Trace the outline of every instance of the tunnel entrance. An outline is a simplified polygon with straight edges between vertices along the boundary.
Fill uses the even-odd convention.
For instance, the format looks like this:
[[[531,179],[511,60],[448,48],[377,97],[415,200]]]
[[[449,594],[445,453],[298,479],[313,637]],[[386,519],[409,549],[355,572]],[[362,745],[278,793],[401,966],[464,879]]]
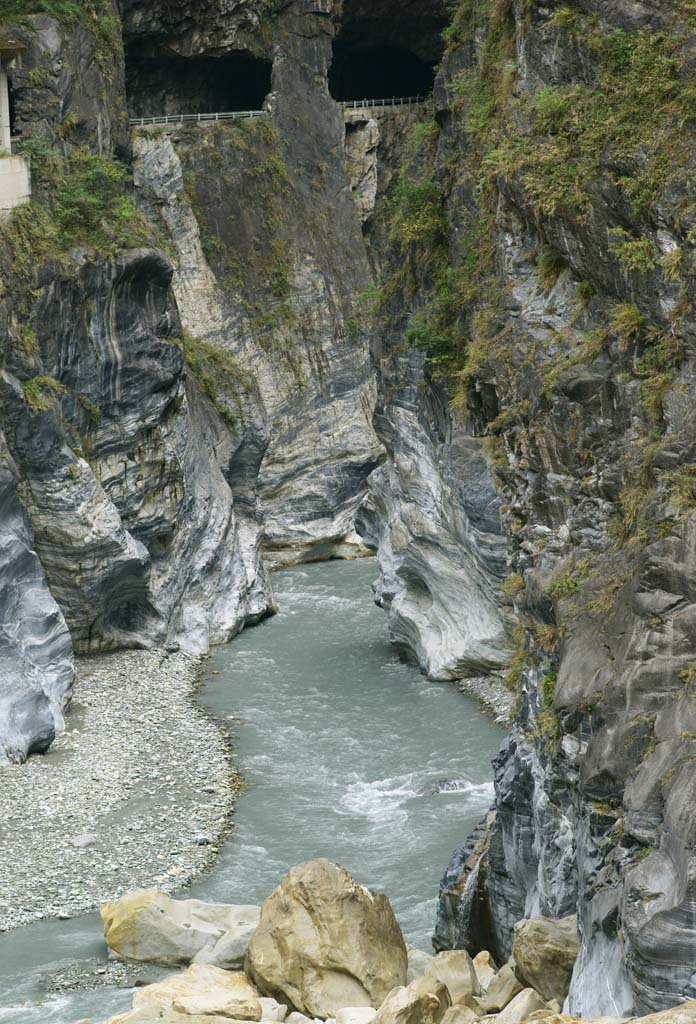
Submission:
[[[334,42],[332,67],[329,76],[330,91],[335,100],[352,101],[428,95],[432,91],[436,68],[443,55],[442,33],[451,16],[449,0],[358,0],[344,0],[340,28]]]
[[[170,54],[154,56],[129,46],[126,52],[126,85],[130,114],[134,117],[159,117],[167,115],[219,113],[262,109],[265,98],[271,89],[271,62],[240,52],[217,57],[201,56],[188,58]]]
[[[334,56],[329,78],[330,92],[334,99],[341,101],[414,96],[426,96],[432,91],[435,73],[435,65],[420,59],[415,54],[404,48],[387,46],[364,47],[353,47],[337,43],[334,49]]]

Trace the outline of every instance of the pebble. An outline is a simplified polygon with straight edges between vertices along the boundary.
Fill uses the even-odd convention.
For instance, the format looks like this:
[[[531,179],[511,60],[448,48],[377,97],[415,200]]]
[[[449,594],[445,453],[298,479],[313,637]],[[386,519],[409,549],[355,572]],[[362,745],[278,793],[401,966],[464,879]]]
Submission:
[[[162,651],[127,651],[80,659],[69,727],[47,755],[33,757],[25,764],[3,768],[0,792],[0,932],[48,917],[72,918],[134,888],[155,886],[174,893],[210,867],[229,823],[233,805],[231,756],[223,732],[194,700],[200,661],[181,653],[167,654]]]
[[[158,968],[151,965],[132,963],[125,963],[111,959],[106,965],[95,957],[78,961],[73,961],[46,975],[43,980],[47,992],[56,993],[80,990],[92,991],[100,987],[121,988],[132,988],[145,986],[159,980],[171,972],[171,968]]]
[[[77,848],[87,848],[93,845],[97,842],[97,837],[93,835],[80,835],[72,838],[70,841],[73,846]]]
[[[493,676],[486,677],[474,677],[461,680],[457,684],[460,691],[473,697],[481,704],[483,711],[489,715],[500,725],[509,726],[514,713],[516,702],[516,697],[504,684],[500,679]]]

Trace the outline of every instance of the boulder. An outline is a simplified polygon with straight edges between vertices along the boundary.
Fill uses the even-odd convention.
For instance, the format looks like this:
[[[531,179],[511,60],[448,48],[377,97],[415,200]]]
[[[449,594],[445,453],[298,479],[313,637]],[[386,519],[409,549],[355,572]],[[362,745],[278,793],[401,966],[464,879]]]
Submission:
[[[641,1017],[621,1018],[608,1016],[584,1019],[581,1024],[623,1024],[629,1022],[636,1022],[636,1024],[696,1024],[696,999],[672,1008]],[[579,1018],[564,1014],[545,1011],[536,1011],[528,1019],[528,1024],[534,1024],[539,1021],[545,1024],[578,1024]]]
[[[477,1024],[479,1019],[474,1010],[463,1004],[458,1004],[449,1008],[442,1019],[441,1024]]]
[[[241,1024],[226,1016],[202,1014],[191,1015],[170,1009],[158,1009],[151,1007],[142,1007],[108,1019],[105,1024]]]
[[[174,900],[158,889],[134,891],[113,902],[103,904],[100,909],[104,927],[105,942],[119,959],[155,963],[171,966],[186,965],[194,961],[229,969],[241,966],[251,937],[258,923],[260,912],[258,907],[206,903],[196,900]]]
[[[490,984],[496,976],[497,972],[497,968],[490,953],[486,951],[480,951],[473,959],[473,964],[482,992],[486,992]]]
[[[304,863],[291,869],[262,907],[259,925],[250,943],[246,961],[247,973],[262,993],[288,1003],[295,1009],[310,1016],[332,1017],[342,1008],[365,1006],[379,1007],[391,990],[406,981],[407,955],[402,934],[386,895],[361,886],[341,867],[324,859]]]
[[[515,996],[497,1016],[495,1024],[522,1024],[530,1015],[536,1011],[547,1009],[545,1002],[542,998],[534,989],[526,988]]]
[[[425,976],[417,979],[408,986],[396,988],[389,993],[373,1020],[373,1024],[440,1024],[451,1003],[446,985],[434,978]]]
[[[337,1024],[372,1024],[377,1012],[371,1007],[345,1008],[338,1011],[335,1019]]]
[[[262,1021],[267,1022],[278,1022],[281,1024],[285,1021],[288,1013],[288,1007],[279,1003],[274,999],[266,997],[260,997],[259,1000],[262,1010]]]
[[[522,920],[515,925],[512,955],[515,963],[515,973],[523,984],[536,990],[547,1000],[556,999],[562,1005],[568,994],[573,967],[579,951],[579,946],[576,917],[574,915],[558,920],[542,917]]]
[[[481,989],[471,957],[465,950],[453,950],[438,953],[429,964],[424,977],[436,979],[444,984],[448,989],[452,1004],[472,1001],[472,997],[481,995]]]
[[[246,1021],[261,1021],[262,1009],[257,992],[243,973],[231,973],[210,965],[194,964],[181,973],[170,976],[159,982],[137,990],[131,1003],[134,1010],[170,1011],[190,1017],[198,1016],[218,1017]]]
[[[407,954],[408,962],[406,982],[409,983],[424,975],[428,967],[434,959],[434,957],[415,947],[407,945]]]
[[[484,1014],[500,1012],[523,988],[509,963],[503,966],[494,979],[490,981],[488,988],[482,996],[474,1000],[474,1005]]]
[[[250,940],[258,924],[260,913],[260,908],[255,906],[231,906],[227,907],[230,912],[229,919],[230,927],[224,932],[213,946],[206,945],[195,956],[193,962],[213,965],[229,970],[242,968]]]

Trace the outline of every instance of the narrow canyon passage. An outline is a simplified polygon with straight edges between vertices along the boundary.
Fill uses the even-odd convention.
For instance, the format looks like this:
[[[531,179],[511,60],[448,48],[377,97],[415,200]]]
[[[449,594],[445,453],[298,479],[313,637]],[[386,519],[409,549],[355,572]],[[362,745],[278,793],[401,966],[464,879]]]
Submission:
[[[216,651],[208,664],[201,696],[204,705],[231,728],[237,761],[246,784],[238,800],[234,829],[213,871],[184,893],[210,901],[261,903],[291,865],[311,857],[327,856],[345,865],[361,882],[387,892],[409,942],[429,950],[439,878],[453,848],[470,832],[492,801],[491,761],[503,732],[482,715],[477,704],[449,684],[429,683],[414,666],[401,663],[387,642],[385,614],[372,603],[370,587],[378,566],[370,559],[349,563],[331,562],[283,571],[273,578],[281,613]],[[65,970],[67,961],[100,954],[100,923],[96,914],[68,922],[48,921],[0,935],[0,1024],[67,1024],[128,1008],[131,992],[120,990],[44,995],[48,977]]]
[[[248,783],[238,802],[236,832],[226,847],[214,875],[193,886],[192,895],[202,899],[235,902],[262,902],[291,865],[320,855],[338,861],[363,883],[387,892],[408,941],[429,951],[439,879],[453,849],[479,821],[492,801],[491,760],[503,732],[483,716],[475,702],[450,685],[427,682],[412,665],[402,664],[386,640],[384,614],[369,598],[377,566],[371,559],[348,563],[329,562],[278,573],[273,582],[282,613],[215,652],[204,690],[204,703],[221,719],[232,715],[239,764]]]

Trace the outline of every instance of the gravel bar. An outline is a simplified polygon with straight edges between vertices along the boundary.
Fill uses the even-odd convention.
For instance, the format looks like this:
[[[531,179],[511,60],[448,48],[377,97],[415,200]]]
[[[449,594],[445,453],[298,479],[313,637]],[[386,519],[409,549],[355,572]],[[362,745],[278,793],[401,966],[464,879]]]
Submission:
[[[168,892],[178,890],[211,866],[231,819],[235,778],[228,743],[223,731],[193,700],[201,662],[182,654],[157,651],[129,651],[80,659],[68,731],[58,739],[47,755],[30,758],[27,764],[3,768],[0,790],[0,932],[47,917],[72,917],[136,887],[156,886]]]
[[[494,719],[498,725],[509,726],[514,713],[516,701],[515,695],[508,689],[499,677],[491,675],[483,677],[474,677],[458,681],[457,685],[461,692],[473,697],[479,702],[484,712]]]

